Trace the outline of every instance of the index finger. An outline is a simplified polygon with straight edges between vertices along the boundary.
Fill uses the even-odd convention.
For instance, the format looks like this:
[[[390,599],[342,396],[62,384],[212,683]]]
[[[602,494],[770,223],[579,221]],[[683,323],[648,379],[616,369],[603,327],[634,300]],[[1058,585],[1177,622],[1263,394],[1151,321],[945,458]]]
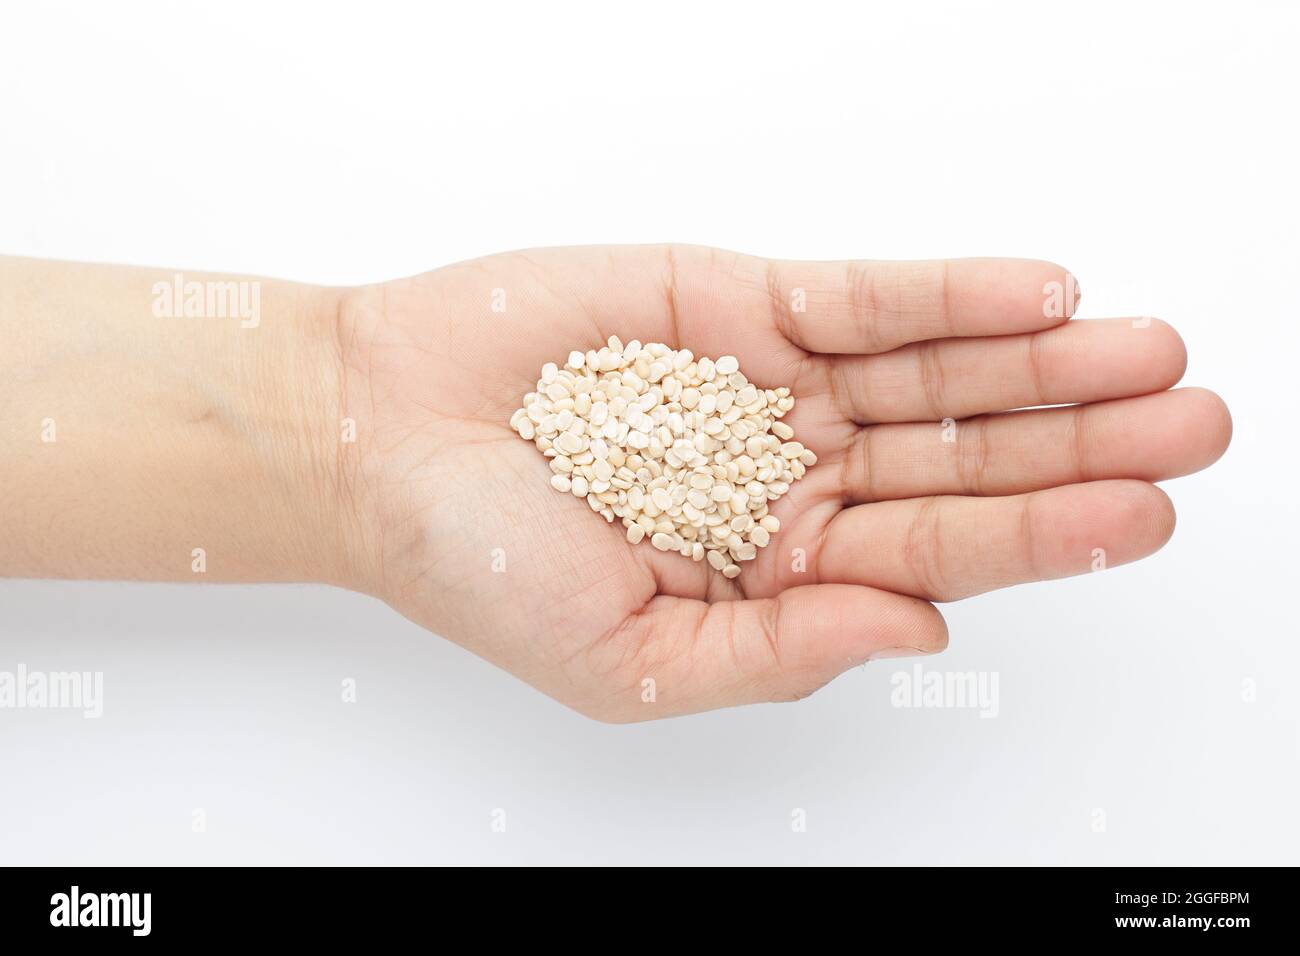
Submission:
[[[1080,297],[1077,281],[1065,268],[1047,261],[1021,259],[971,258],[950,260],[817,262],[771,261],[766,268],[766,281],[776,323],[789,340],[809,352],[844,354],[885,352],[913,342],[951,337],[994,336],[1037,331],[1059,325],[1073,316]]]

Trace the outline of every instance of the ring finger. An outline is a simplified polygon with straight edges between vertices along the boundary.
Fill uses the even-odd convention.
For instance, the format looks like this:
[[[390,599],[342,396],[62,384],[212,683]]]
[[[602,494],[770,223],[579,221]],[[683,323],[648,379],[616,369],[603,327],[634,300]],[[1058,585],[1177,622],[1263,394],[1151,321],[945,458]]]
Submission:
[[[1126,478],[1155,482],[1191,473],[1208,466],[1225,451],[1231,434],[1231,420],[1225,404],[1213,393],[1196,387],[1138,397],[1069,407],[1002,413],[951,423],[880,424],[862,429],[845,454],[841,474],[843,500],[858,503],[944,494],[983,496],[1010,495],[1077,482]]]

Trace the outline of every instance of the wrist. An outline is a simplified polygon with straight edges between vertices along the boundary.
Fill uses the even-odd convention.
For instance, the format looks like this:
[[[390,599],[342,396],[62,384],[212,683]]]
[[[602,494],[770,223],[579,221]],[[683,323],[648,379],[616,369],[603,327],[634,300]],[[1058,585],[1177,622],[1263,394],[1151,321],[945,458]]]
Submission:
[[[376,438],[373,432],[374,393],[370,379],[377,328],[382,324],[385,299],[383,285],[320,289],[321,296],[312,325],[323,333],[327,341],[319,352],[320,371],[315,376],[325,387],[335,410],[332,448],[321,452],[320,460],[328,464],[327,496],[334,514],[335,546],[340,559],[337,570],[343,578],[329,582],[376,596],[384,596],[381,550],[383,518],[374,495],[381,482],[376,472]]]
[[[311,581],[364,590],[366,549],[362,546],[363,526],[355,502],[355,474],[350,464],[357,439],[357,422],[348,412],[341,320],[349,289],[294,284],[286,289],[282,310],[278,315],[285,328],[270,330],[273,374],[264,377],[265,387],[247,414],[267,440],[251,442],[259,454],[263,493],[271,498],[282,525],[277,531],[284,545],[277,555],[278,567],[269,568],[267,578]]]

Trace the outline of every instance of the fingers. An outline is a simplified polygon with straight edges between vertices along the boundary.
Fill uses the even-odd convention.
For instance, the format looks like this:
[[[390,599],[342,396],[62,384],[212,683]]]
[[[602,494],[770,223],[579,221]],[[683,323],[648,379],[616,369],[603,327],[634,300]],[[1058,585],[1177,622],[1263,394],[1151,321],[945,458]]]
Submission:
[[[798,371],[809,353],[867,354],[885,352],[909,343],[938,338],[1017,334],[1049,328],[1067,320],[1078,303],[1076,280],[1060,266],[1036,260],[988,259],[808,262],[773,260],[705,247],[672,244],[527,250],[445,267],[425,277],[387,288],[409,302],[405,311],[423,315],[429,298],[480,322],[453,345],[511,361],[524,376],[551,355],[553,337],[590,347],[612,336],[688,346],[699,355],[738,354],[752,380],[785,378]],[[551,335],[499,336],[499,316],[487,310],[485,290],[504,292],[511,315],[526,316],[533,328],[545,328]]]
[[[877,425],[862,430],[844,460],[845,499],[854,503],[945,494],[986,496],[1014,494],[1071,483],[1122,478],[1158,481],[1193,473],[1215,462],[1224,452],[1231,438],[1232,422],[1224,401],[1207,389],[1187,388],[1139,397],[1064,408],[1033,410],[978,417],[945,427],[937,423]]]
[[[1080,403],[1145,394],[1170,388],[1183,376],[1187,358],[1184,344],[1172,326],[1158,320],[1136,325],[1132,319],[1073,321],[1038,333],[977,339],[949,339],[916,343],[885,354],[841,357],[834,362],[835,390],[847,415],[858,422],[938,421],[1031,406]]]
[[[1080,574],[1137,560],[1158,550],[1172,534],[1176,517],[1168,497],[1155,486],[1140,481],[1098,481],[1008,497],[980,498],[942,496],[857,506],[841,512],[829,525],[816,562],[819,581],[863,584],[937,601],[950,601],[1010,585]]]
[[[789,340],[807,351],[822,353],[882,353],[912,342],[943,338],[1000,335],[1029,332],[1056,326],[1072,315],[1078,300],[1076,281],[1062,267],[1042,261],[1010,259],[959,259],[903,262],[871,261],[814,263],[782,261],[768,263],[764,269],[768,302],[779,328]]]
[[[799,699],[812,693],[839,674],[870,659],[935,653],[947,646],[947,629],[942,617],[932,604],[909,597],[850,585],[834,584],[790,588],[775,598],[711,603],[659,595],[608,638],[601,654],[619,662],[620,690],[578,708],[597,719],[619,722],[653,719],[743,704]]]

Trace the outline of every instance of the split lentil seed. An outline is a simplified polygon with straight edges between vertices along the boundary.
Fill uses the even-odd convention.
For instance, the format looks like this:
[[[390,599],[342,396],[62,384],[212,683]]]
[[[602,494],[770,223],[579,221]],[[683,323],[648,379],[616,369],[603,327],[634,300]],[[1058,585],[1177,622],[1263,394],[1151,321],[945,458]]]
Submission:
[[[510,418],[510,426],[549,459],[553,489],[583,499],[610,524],[619,519],[631,544],[647,540],[657,551],[676,552],[734,579],[781,527],[768,508],[816,463],[817,456],[794,438],[793,429],[780,420],[795,404],[788,388],[761,389],[747,381],[734,355],[711,359],[659,343],[623,342],[613,335],[601,350],[571,351],[563,367],[546,362],[536,386]]]

